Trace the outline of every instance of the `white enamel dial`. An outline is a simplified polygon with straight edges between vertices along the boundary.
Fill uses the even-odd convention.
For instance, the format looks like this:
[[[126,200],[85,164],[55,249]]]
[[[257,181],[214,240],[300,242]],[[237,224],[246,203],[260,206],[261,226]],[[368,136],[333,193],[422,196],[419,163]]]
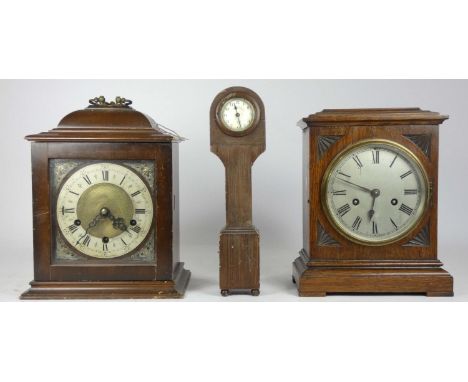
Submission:
[[[324,202],[324,207],[331,222],[338,230],[353,241],[373,245],[381,245],[398,240],[418,224],[425,211],[428,194],[428,182],[426,173],[414,155],[403,147],[390,141],[378,140],[361,142],[342,153],[331,164],[326,173],[322,187]]]
[[[220,110],[219,116],[224,126],[230,130],[236,132],[242,132],[246,130],[251,127],[254,121],[256,116],[256,112],[254,107],[251,102],[243,98],[232,98],[225,102],[222,106]]]
[[[78,251],[88,256],[103,259],[115,258],[128,254],[137,248],[146,237],[151,227],[153,216],[153,205],[151,192],[138,174],[128,167],[113,163],[104,162],[91,164],[80,168],[66,178],[61,187],[57,198],[56,211],[56,216],[59,229],[69,244]]]

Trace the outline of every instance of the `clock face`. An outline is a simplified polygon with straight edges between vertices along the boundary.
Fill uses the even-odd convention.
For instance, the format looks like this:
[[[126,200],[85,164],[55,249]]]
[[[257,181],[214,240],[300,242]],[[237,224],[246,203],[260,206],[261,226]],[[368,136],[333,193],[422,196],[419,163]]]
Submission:
[[[402,146],[389,141],[379,140],[374,140],[358,143],[337,156],[327,170],[322,185],[322,200],[326,214],[336,229],[351,240],[359,243],[371,245],[381,245],[396,241],[401,238],[417,225],[425,212],[429,189],[427,176],[420,162],[412,153]]]
[[[153,208],[152,195],[146,184],[138,174],[128,167],[112,163],[102,162],[87,165],[76,170],[62,183],[57,199],[56,214],[58,226],[63,236],[70,246],[80,253],[99,259],[107,259],[123,256],[135,250],[145,239],[151,227],[153,216]]]
[[[256,110],[252,103],[246,99],[238,97],[239,98],[231,98],[222,105],[219,114],[220,119],[223,125],[228,129],[234,132],[244,132],[252,126],[256,117]]]

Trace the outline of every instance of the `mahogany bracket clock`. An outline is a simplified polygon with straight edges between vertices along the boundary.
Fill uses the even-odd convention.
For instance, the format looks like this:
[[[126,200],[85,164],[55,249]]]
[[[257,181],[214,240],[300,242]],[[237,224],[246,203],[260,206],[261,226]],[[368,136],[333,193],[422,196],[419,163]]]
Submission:
[[[252,201],[251,168],[258,156],[265,151],[265,113],[263,103],[258,95],[251,90],[243,87],[232,87],[223,91],[215,97],[210,110],[210,137],[211,151],[220,158],[226,168],[226,225],[222,230],[220,234],[219,252],[220,256],[220,287],[222,296],[228,296],[231,292],[240,293],[246,292],[255,296],[259,294],[260,283],[259,276],[259,233],[252,223]]]
[[[453,296],[453,278],[444,270],[437,256],[437,210],[439,125],[449,117],[416,108],[403,109],[378,109],[324,110],[303,119],[300,124],[303,128],[303,248],[293,264],[293,278],[300,296],[323,296],[330,293],[416,293],[431,296]]]
[[[131,101],[117,97],[115,102],[106,102],[103,96],[90,100],[91,105],[85,109],[73,112],[64,117],[54,130],[25,137],[32,142],[32,162],[34,277],[30,289],[21,295],[22,299],[87,298],[173,298],[183,296],[191,274],[179,260],[178,201],[178,144],[181,138],[163,130],[154,120],[130,107]]]

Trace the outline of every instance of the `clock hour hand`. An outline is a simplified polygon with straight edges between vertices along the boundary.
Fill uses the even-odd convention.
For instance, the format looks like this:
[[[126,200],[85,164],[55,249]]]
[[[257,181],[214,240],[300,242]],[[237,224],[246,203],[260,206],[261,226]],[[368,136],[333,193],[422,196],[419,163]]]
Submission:
[[[339,180],[354,186],[364,191],[372,194],[373,190],[370,189],[356,184],[347,180],[340,178],[336,178]]]
[[[120,217],[116,218],[113,215],[109,209],[105,208],[103,208],[100,214],[104,217],[109,218],[112,222],[113,227],[114,229],[118,229],[122,231],[127,231],[127,226],[124,219]]]
[[[122,231],[127,231],[127,226],[124,219],[119,217],[120,218],[116,218],[111,215],[109,218],[110,218],[113,224],[113,228],[118,229]]]
[[[375,213],[374,207],[376,198],[380,195],[380,190],[378,189],[373,189],[372,191],[371,189],[372,203],[371,208],[368,213],[369,221],[371,220]]]

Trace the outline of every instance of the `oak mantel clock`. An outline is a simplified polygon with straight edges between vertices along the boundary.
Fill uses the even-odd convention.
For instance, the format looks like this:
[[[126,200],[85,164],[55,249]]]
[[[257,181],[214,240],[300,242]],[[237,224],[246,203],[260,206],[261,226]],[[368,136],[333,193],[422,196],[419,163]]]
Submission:
[[[130,107],[131,101],[118,97],[115,102],[106,102],[103,96],[90,100],[91,105],[84,109],[73,112],[64,117],[54,130],[25,137],[31,142],[32,154],[34,276],[30,289],[21,295],[22,299],[85,298],[163,298],[183,296],[191,273],[179,262],[178,225],[178,137],[165,131],[149,117]]]
[[[437,255],[437,209],[439,125],[449,117],[416,108],[402,109],[373,109],[325,110],[302,119],[304,167],[303,176],[303,250],[293,264],[293,280],[297,285],[300,296],[321,296],[331,293],[417,293],[429,296],[453,296],[453,279],[442,267]]]
[[[255,296],[259,294],[260,281],[259,272],[259,233],[252,223],[252,203],[251,168],[254,162],[261,153],[265,151],[265,113],[263,104],[259,96],[251,90],[243,87],[231,87],[223,91],[215,97],[210,110],[210,137],[211,151],[220,158],[226,168],[226,225],[221,232],[219,252],[220,256],[220,287],[222,296],[226,296],[233,292],[241,293],[246,291]]]

